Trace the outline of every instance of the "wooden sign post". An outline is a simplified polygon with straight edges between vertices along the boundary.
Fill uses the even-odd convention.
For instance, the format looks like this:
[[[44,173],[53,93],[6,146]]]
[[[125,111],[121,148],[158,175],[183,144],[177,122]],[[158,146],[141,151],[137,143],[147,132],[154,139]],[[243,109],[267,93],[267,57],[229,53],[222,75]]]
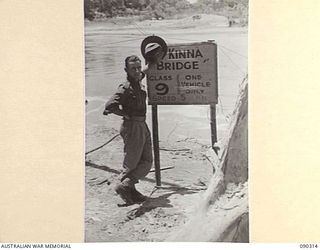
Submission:
[[[216,115],[216,106],[217,105],[213,104],[211,105],[210,106],[210,119],[211,135],[211,139],[212,149],[216,152],[214,153],[218,154],[217,149],[215,146],[215,144],[217,141],[217,132]]]
[[[159,143],[158,124],[158,116],[157,105],[201,105],[210,104],[211,134],[212,148],[216,151],[214,145],[217,141],[216,116],[216,105],[218,102],[218,88],[217,65],[217,45],[212,41],[207,42],[170,45],[168,45],[168,51],[164,58],[158,64],[150,66],[147,76],[148,93],[149,105],[152,105],[152,118],[153,134],[154,156],[156,179],[157,186],[161,186],[160,165]]]
[[[156,184],[157,186],[161,186],[161,181],[160,162],[159,144],[158,127],[158,116],[157,105],[152,105],[152,124],[153,138],[154,156],[155,170],[156,180]]]

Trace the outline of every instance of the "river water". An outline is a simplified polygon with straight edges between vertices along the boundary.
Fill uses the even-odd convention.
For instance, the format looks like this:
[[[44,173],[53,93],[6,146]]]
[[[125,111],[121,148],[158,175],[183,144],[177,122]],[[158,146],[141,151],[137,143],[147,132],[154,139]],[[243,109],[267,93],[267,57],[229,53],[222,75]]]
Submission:
[[[210,40],[215,40],[218,46],[218,72],[219,102],[217,106],[217,119],[218,139],[221,140],[226,134],[228,128],[230,116],[234,108],[239,92],[239,86],[247,72],[247,29],[240,27],[227,27],[224,19],[213,16],[205,16],[201,21],[193,21],[189,19],[177,20],[149,21],[139,22],[133,21],[126,24],[119,22],[89,22],[85,24],[85,60],[86,66],[85,87],[88,103],[86,111],[86,122],[87,126],[102,124],[108,124],[108,118],[116,122],[117,127],[121,122],[119,117],[109,116],[105,118],[102,114],[103,106],[109,96],[113,94],[119,84],[125,79],[124,64],[125,57],[132,54],[140,55],[140,44],[145,37],[152,34],[160,36],[169,44],[200,42]],[[210,144],[210,128],[209,107],[205,105],[198,105],[172,106],[167,105],[158,107],[160,140],[173,140],[189,138],[195,138],[204,144]],[[147,120],[151,128],[151,111],[149,106],[149,109]]]

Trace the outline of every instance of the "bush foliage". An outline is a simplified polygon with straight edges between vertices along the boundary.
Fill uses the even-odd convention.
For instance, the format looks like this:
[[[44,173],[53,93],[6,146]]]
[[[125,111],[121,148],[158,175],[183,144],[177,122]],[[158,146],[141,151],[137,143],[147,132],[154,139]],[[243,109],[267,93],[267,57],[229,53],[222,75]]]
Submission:
[[[220,14],[235,18],[245,18],[247,21],[248,11],[248,0],[199,0],[195,3],[191,4],[186,0],[84,0],[84,17],[89,20],[108,18],[122,16],[141,16],[145,19],[153,19],[151,18],[160,19],[171,18],[181,14],[200,13],[212,14],[213,13]]]

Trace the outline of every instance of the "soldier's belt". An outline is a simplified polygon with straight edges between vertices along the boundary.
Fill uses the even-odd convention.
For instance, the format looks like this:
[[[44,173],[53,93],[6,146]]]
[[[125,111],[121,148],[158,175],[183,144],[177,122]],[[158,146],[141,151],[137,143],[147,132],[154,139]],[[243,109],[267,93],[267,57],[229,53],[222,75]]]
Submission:
[[[124,120],[132,121],[136,121],[143,122],[147,119],[146,118],[145,116],[131,116],[130,119],[128,119],[124,118]]]

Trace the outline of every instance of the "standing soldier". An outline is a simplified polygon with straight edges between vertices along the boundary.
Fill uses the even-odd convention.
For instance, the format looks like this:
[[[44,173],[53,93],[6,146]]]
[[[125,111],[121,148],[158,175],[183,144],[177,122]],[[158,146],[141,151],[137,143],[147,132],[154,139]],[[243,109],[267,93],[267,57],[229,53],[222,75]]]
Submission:
[[[125,70],[127,74],[127,80],[119,86],[117,91],[109,100],[106,104],[104,114],[105,115],[112,113],[123,117],[123,122],[120,129],[120,135],[122,136],[124,143],[124,157],[123,164],[124,170],[120,180],[120,184],[117,185],[115,191],[128,204],[138,203],[146,200],[146,197],[136,190],[135,185],[139,180],[147,175],[151,168],[153,159],[152,154],[151,134],[145,121],[146,119],[146,95],[145,87],[141,84],[141,80],[145,77],[145,75],[141,68],[141,61],[137,56],[133,55],[125,58]]]

